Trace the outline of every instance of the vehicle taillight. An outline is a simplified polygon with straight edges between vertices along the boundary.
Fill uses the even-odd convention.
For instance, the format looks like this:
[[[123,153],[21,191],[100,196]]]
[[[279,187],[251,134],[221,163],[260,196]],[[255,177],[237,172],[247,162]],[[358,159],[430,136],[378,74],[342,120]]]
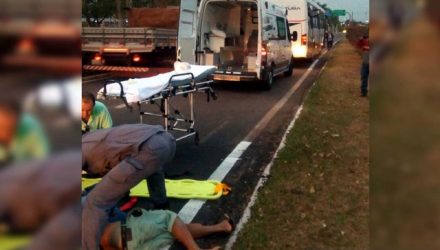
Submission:
[[[141,58],[138,54],[136,54],[134,55],[132,60],[134,61],[132,62],[140,62]]]
[[[94,57],[94,60],[97,61],[101,61],[102,59],[101,55],[100,54],[96,54]]]
[[[266,44],[264,44],[262,45],[261,56],[261,61],[263,66],[266,65],[267,61],[268,50]]]
[[[308,43],[307,39],[308,41],[307,36],[306,34],[301,36],[301,41],[302,45],[307,45],[307,41]]]
[[[262,56],[267,56],[267,50],[263,45],[261,53]]]
[[[18,43],[17,50],[19,53],[31,53],[35,51],[35,48],[33,40],[30,38],[26,38],[22,40]]]

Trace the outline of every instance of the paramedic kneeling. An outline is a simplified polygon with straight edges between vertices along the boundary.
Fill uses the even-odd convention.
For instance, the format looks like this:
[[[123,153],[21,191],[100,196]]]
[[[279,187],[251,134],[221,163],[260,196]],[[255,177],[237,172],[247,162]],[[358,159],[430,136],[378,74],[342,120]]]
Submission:
[[[89,173],[103,176],[102,180],[95,186],[89,194],[84,206],[82,217],[82,249],[94,250],[98,249],[100,238],[104,228],[108,222],[108,212],[129,190],[141,181],[146,178],[151,199],[156,209],[166,209],[169,205],[166,195],[163,167],[174,158],[176,144],[174,138],[160,126],[153,126],[141,124],[130,124],[88,133],[82,136],[83,169]]]

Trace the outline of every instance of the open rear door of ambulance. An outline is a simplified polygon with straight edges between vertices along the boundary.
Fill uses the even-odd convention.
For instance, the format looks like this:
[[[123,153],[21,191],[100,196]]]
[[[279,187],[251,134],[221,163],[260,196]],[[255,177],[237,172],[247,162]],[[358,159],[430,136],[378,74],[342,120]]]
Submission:
[[[178,34],[178,45],[177,56],[178,60],[192,64],[195,64],[195,54],[197,35],[196,36],[197,16],[197,0],[181,0],[180,9],[179,27]]]

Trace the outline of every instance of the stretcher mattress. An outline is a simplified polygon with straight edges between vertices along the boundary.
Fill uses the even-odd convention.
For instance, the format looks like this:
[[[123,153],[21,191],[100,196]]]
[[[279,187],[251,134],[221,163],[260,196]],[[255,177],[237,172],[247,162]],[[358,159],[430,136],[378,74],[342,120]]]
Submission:
[[[215,72],[216,68],[215,66],[210,66],[190,65],[190,69],[182,71],[173,71],[146,78],[131,79],[121,82],[125,94],[125,98],[128,103],[136,103],[147,99],[159,93],[168,87],[168,85],[172,77],[171,84],[174,86],[188,85],[191,81],[191,77],[188,75],[173,77],[180,74],[191,73],[194,75],[195,82],[199,82],[207,78],[207,77]],[[106,96],[120,96],[121,92],[121,86],[117,83],[111,83],[106,86]],[[104,96],[104,88],[101,88],[98,92],[98,98]]]

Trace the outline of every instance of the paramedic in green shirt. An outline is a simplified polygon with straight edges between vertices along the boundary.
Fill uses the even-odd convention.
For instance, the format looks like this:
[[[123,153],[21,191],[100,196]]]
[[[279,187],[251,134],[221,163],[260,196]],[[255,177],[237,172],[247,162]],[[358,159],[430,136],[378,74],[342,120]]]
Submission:
[[[20,105],[14,103],[2,102],[0,105],[0,165],[23,161],[37,159],[43,159],[49,155],[49,144],[48,139],[37,119],[31,115],[26,113],[22,113]]]
[[[82,132],[83,134],[88,132],[97,130],[102,129],[111,128],[113,123],[112,124],[112,119],[110,114],[107,108],[102,102],[96,101],[94,95],[90,93],[85,93],[82,97]]]

